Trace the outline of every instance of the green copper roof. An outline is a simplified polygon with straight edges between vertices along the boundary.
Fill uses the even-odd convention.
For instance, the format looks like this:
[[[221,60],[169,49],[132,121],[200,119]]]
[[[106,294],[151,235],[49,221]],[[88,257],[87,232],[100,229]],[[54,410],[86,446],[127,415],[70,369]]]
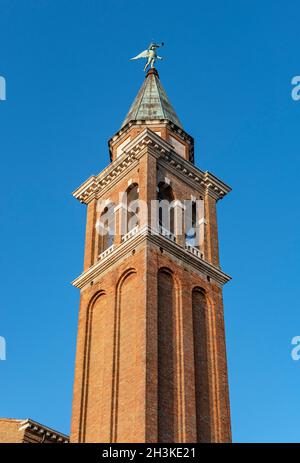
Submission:
[[[147,72],[145,80],[138,93],[121,127],[125,126],[129,121],[146,120],[150,120],[165,119],[171,121],[179,127],[183,128],[160,82],[157,70],[153,68]]]

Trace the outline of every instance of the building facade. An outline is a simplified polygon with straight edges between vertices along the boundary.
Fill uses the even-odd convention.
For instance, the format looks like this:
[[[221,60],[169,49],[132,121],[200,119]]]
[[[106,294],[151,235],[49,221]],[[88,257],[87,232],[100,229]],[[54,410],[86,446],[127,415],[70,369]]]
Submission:
[[[69,443],[69,437],[64,434],[30,419],[25,419],[0,418],[0,443]]]
[[[203,172],[194,165],[194,140],[183,128],[162,86],[156,69],[150,69],[120,129],[109,141],[110,163],[99,175],[91,177],[73,193],[76,199],[87,206],[84,271],[73,283],[80,291],[80,303],[71,430],[71,442],[165,442],[173,443],[196,442],[230,442],[231,434],[226,353],[223,312],[222,287],[231,278],[221,270],[219,260],[216,203],[230,191],[229,187],[209,172]],[[163,221],[161,203],[169,204],[167,222]],[[190,226],[186,227],[188,213]],[[108,235],[102,232],[109,229]]]

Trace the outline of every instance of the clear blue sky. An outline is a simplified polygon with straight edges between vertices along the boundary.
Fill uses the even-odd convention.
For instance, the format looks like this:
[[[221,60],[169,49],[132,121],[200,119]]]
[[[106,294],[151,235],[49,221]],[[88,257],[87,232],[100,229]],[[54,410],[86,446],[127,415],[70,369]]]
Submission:
[[[299,129],[300,103],[291,99],[291,78],[300,74],[299,45],[299,1],[264,0],[168,1],[163,2],[80,0],[0,0],[0,74],[7,80],[7,102],[0,102],[1,204],[1,303],[0,334],[7,339],[7,360],[0,362],[0,416],[30,418],[69,433],[79,292],[69,284],[82,271],[85,216],[85,207],[72,198],[71,192],[89,176],[102,170],[108,163],[107,141],[118,129],[143,80],[142,62],[129,62],[129,58],[144,49],[152,39],[166,41],[162,53],[167,58],[159,66],[161,80],[186,130],[196,138],[196,166],[210,171],[232,186],[233,192],[218,204],[222,268],[234,278],[224,289],[233,437],[235,441],[300,441],[299,421],[300,405],[299,393],[300,363],[291,360],[291,338],[300,334],[299,295],[299,188],[300,148]]]

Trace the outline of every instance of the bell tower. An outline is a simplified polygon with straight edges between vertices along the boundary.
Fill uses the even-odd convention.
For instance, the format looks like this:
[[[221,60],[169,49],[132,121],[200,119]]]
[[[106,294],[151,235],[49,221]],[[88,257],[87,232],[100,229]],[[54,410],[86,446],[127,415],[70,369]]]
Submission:
[[[85,181],[74,193],[74,197],[87,206],[86,236],[83,273],[72,283],[80,290],[80,300],[71,435],[71,442],[145,442],[150,443],[229,442],[231,438],[226,353],[223,313],[222,286],[231,278],[220,269],[219,259],[216,203],[230,191],[229,187],[209,172],[200,171],[194,164],[194,140],[184,129],[163,88],[156,68],[151,68],[148,73],[120,129],[109,141],[110,164],[101,172]]]

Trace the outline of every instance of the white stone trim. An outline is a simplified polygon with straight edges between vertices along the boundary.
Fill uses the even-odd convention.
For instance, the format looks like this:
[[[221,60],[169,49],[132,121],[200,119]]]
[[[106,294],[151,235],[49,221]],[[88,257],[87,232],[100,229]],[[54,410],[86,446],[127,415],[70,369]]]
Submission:
[[[131,229],[129,232],[122,236],[121,241],[124,242],[131,238],[137,233],[138,233],[139,229],[139,226],[137,225]]]
[[[209,172],[204,172],[197,168],[190,162],[186,160],[176,153],[171,145],[152,131],[146,128],[126,146],[122,154],[97,176],[92,176],[77,189],[72,195],[81,202],[86,204],[103,191],[108,186],[126,172],[133,163],[138,161],[139,156],[143,151],[145,147],[152,147],[155,151],[160,163],[166,167],[176,175],[188,182],[196,189],[203,193],[204,192],[211,195],[217,200],[223,198],[227,193],[231,191],[230,187]]]
[[[201,253],[201,251],[197,248],[193,246],[188,244],[187,242],[185,245],[185,249],[189,252],[190,252],[197,257],[203,259],[203,253]]]
[[[69,438],[68,436],[40,424],[30,419],[26,419],[26,420],[21,421],[19,430],[28,429],[33,431],[34,432],[41,434],[41,435],[46,434],[46,436],[51,438],[54,440],[66,443],[69,443]]]
[[[115,245],[113,243],[111,246],[101,253],[99,255],[99,260],[102,260],[111,254],[115,249]]]
[[[109,269],[113,265],[126,257],[130,252],[146,240],[164,249],[168,253],[178,259],[184,264],[190,266],[197,271],[201,272],[204,276],[208,276],[220,286],[224,285],[226,282],[230,281],[231,277],[224,273],[220,268],[213,265],[201,258],[190,252],[175,242],[147,226],[145,226],[129,239],[118,246],[115,249],[109,256],[109,258],[97,262],[73,281],[72,284],[76,287],[83,289],[89,286],[89,284]]]
[[[164,236],[171,240],[171,241],[176,242],[176,236],[169,230],[162,226],[159,226],[159,233]]]

